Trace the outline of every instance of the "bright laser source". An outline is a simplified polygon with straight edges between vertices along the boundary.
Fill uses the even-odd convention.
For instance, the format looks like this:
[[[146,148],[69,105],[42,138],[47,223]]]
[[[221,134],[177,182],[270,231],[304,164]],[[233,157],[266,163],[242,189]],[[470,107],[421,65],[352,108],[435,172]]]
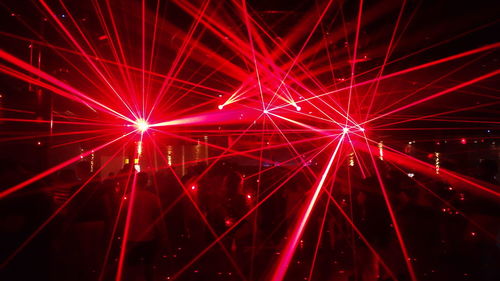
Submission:
[[[135,125],[138,130],[142,133],[146,132],[149,128],[150,126],[147,121],[143,120],[144,119],[140,119],[136,121]]]

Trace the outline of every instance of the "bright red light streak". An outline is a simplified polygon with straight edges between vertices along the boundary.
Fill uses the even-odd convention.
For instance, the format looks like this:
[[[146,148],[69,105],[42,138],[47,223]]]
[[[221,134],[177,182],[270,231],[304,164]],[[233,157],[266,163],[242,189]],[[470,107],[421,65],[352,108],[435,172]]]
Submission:
[[[378,181],[388,210],[398,239],[408,270],[410,277],[412,281],[417,281],[416,275],[414,271],[413,265],[411,263],[407,249],[397,220],[391,203],[384,183],[380,174],[379,170],[375,161],[375,157],[372,155],[371,159],[373,164]],[[370,152],[371,154],[371,149]]]
[[[280,281],[284,278],[290,262],[292,258],[296,248],[299,240],[308,221],[310,215],[315,205],[316,201],[330,171],[339,149],[346,134],[343,134],[340,139],[325,168],[322,173],[320,178],[315,188],[315,191],[308,204],[306,210],[305,208],[298,223],[295,227],[292,233],[291,238],[287,244],[279,261],[273,274],[272,281]]]

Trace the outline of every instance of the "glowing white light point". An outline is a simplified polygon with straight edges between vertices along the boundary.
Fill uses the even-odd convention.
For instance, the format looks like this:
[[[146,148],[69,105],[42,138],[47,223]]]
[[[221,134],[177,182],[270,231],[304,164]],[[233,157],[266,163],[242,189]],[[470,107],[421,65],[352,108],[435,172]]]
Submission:
[[[364,132],[366,130],[364,128],[360,128],[360,131]]]
[[[268,114],[270,112],[266,109],[264,109],[263,112],[264,114]]]
[[[296,110],[299,111],[301,111],[301,107],[300,106],[296,106]]]
[[[345,127],[344,129],[343,127],[343,132],[346,133],[350,132],[349,131],[349,128]]]
[[[224,108],[224,105],[218,105],[218,109],[221,110]]]
[[[143,133],[148,130],[150,126],[149,126],[148,122],[142,119],[138,119],[140,120],[137,120],[135,124],[138,130],[142,133]]]

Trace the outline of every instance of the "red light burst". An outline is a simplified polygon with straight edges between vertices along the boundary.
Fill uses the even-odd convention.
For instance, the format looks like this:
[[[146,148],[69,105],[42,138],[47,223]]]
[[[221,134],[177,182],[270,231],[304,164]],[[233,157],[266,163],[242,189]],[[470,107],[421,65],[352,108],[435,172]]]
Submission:
[[[402,274],[415,281],[419,275],[412,260],[414,247],[409,247],[405,222],[398,212],[389,182],[395,170],[414,186],[450,205],[437,191],[427,187],[423,177],[452,184],[458,189],[498,200],[499,186],[447,169],[446,153],[440,151],[447,139],[471,147],[478,132],[498,130],[499,120],[484,117],[498,106],[498,66],[491,66],[497,59],[500,43],[491,40],[452,48],[456,42],[492,27],[497,21],[451,29],[452,36],[441,30],[425,30],[434,35],[424,36],[412,26],[414,21],[424,26],[414,2],[404,0],[385,9],[361,0],[354,5],[331,0],[315,1],[305,9],[263,11],[244,0],[210,1],[128,1],[38,1],[35,12],[12,2],[8,14],[16,27],[0,33],[7,44],[0,51],[0,71],[10,80],[0,96],[0,125],[5,125],[0,142],[14,146],[25,140],[52,155],[51,161],[34,175],[18,179],[0,190],[0,201],[25,191],[83,159],[101,157],[103,162],[96,165],[93,176],[106,172],[117,162],[125,165],[120,176],[121,200],[111,238],[123,233],[114,280],[122,281],[135,201],[142,171],[172,173],[171,186],[178,185],[183,193],[170,205],[162,207],[160,221],[179,202],[187,202],[200,225],[213,238],[208,245],[201,243],[168,280],[180,278],[216,245],[242,280],[285,280],[295,258],[310,260],[307,281],[314,276],[323,234],[333,210],[337,219],[352,230],[351,236],[360,239],[390,278]],[[391,264],[360,228],[354,204],[353,192],[379,195],[400,255],[406,267],[403,271]],[[260,249],[271,244],[258,226],[266,203],[278,197],[296,200],[296,205],[284,207],[280,225],[289,226],[282,233],[287,241],[280,241],[279,254],[267,268],[257,270],[253,268]],[[240,177],[237,185],[245,206],[239,217],[225,216],[219,229],[203,202]],[[245,223],[252,226],[251,254],[246,261],[237,260],[226,244]],[[85,178],[77,190],[1,263],[4,268],[92,181]],[[297,257],[297,249],[308,230],[317,234],[312,257]],[[425,141],[440,144],[434,151],[425,151],[421,161],[416,143]],[[29,108],[25,99],[13,95],[20,80],[35,108]],[[113,239],[109,243],[101,270],[101,278],[110,268]],[[152,184],[158,194],[165,192],[154,177]],[[245,166],[249,171],[237,171],[232,162]],[[238,200],[228,196],[231,200],[216,203],[229,205]],[[123,230],[118,229],[120,218],[124,218]],[[28,43],[29,50],[16,50]],[[5,93],[11,98],[4,105]],[[432,10],[426,3],[421,9]],[[62,153],[75,147],[78,151]],[[224,170],[224,177],[214,174]],[[193,172],[190,166],[202,167]],[[454,210],[453,205],[442,210]]]

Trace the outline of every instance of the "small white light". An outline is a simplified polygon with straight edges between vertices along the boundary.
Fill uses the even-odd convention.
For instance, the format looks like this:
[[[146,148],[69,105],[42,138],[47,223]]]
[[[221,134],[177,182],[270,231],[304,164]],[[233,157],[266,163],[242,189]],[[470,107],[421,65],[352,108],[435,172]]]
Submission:
[[[221,110],[224,108],[224,105],[218,105],[218,109]]]
[[[266,109],[264,109],[263,112],[264,114],[268,114],[270,112]]]
[[[143,133],[148,130],[150,126],[149,126],[148,122],[142,119],[138,119],[140,120],[137,120],[135,124],[137,129],[142,133]]]
[[[343,132],[346,133],[350,132],[349,131],[349,128],[345,127],[344,129],[343,127]]]
[[[301,111],[301,107],[300,106],[296,106],[296,110],[299,111]]]

